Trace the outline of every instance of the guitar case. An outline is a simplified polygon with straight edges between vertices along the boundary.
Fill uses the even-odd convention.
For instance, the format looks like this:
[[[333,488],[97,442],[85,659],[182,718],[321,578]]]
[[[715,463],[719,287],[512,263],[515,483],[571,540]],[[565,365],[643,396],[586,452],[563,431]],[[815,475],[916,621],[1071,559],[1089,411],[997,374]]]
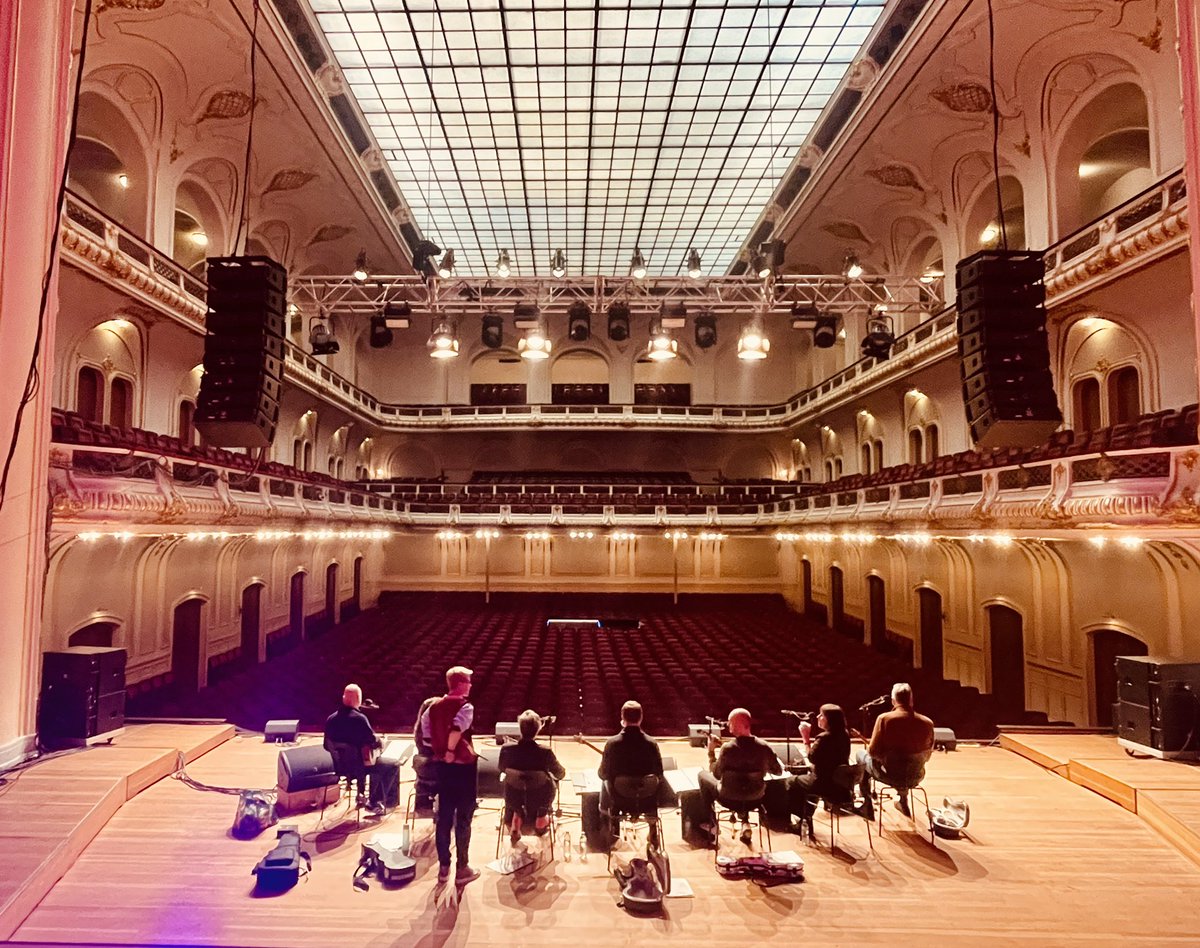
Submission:
[[[407,830],[393,834],[374,834],[363,844],[359,863],[352,878],[355,889],[365,890],[369,888],[366,877],[373,874],[384,884],[399,885],[412,881],[416,874],[416,861],[409,854],[410,842]]]

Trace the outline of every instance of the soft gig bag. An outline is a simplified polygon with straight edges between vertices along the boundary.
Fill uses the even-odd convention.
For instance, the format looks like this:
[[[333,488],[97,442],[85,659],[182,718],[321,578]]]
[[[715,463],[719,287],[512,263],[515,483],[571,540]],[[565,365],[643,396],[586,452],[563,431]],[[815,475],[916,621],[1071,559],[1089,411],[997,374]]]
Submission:
[[[302,874],[311,871],[311,856],[301,848],[302,842],[301,836],[295,825],[286,825],[279,828],[275,848],[262,858],[252,871],[257,877],[256,889],[261,892],[282,892],[294,886]]]
[[[249,839],[258,835],[264,830],[277,822],[275,803],[268,792],[254,790],[242,790],[239,795],[239,801],[231,834],[240,839]]]

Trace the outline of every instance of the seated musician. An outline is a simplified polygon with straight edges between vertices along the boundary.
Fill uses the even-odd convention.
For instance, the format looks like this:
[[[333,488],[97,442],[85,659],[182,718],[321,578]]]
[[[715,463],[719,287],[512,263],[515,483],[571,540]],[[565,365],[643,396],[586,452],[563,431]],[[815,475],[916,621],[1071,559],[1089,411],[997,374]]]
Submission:
[[[514,844],[519,838],[522,826],[532,824],[539,835],[545,832],[549,824],[549,810],[554,798],[556,782],[564,778],[567,772],[552,750],[537,743],[536,736],[543,725],[541,717],[532,710],[526,710],[517,718],[521,736],[518,742],[504,745],[500,748],[498,767],[501,775],[508,771],[537,772],[548,774],[552,779],[543,786],[523,792],[505,785],[505,808],[510,818],[510,828]]]
[[[367,717],[359,709],[363,702],[362,689],[356,684],[348,684],[344,689],[341,707],[327,718],[324,731],[324,748],[338,761],[339,747],[356,749],[363,769],[353,768],[359,806],[363,805],[363,781],[367,777],[370,786],[368,810],[373,813],[382,813],[386,806],[395,806],[398,802],[398,781],[399,767],[397,763],[377,760],[377,753],[382,747],[382,741],[375,733]]]
[[[811,722],[805,721],[800,722],[799,729],[811,771],[791,778],[788,789],[790,811],[801,819],[801,829],[811,817],[817,797],[841,805],[853,803],[853,788],[840,786],[833,779],[835,771],[848,763],[851,741],[843,709],[835,704],[823,704],[817,716],[817,727],[820,733],[813,739]]]
[[[917,785],[923,779],[925,765],[932,753],[934,745],[934,726],[931,719],[915,712],[911,685],[897,682],[891,690],[892,710],[877,717],[867,750],[858,752],[857,762],[865,765],[865,772],[861,788],[864,799],[862,813],[869,820],[874,814],[869,781],[873,780],[901,789],[896,804],[903,816],[911,817],[907,788]]]
[[[663,772],[661,752],[657,743],[642,731],[643,709],[639,702],[629,700],[621,708],[622,731],[606,741],[598,773],[602,784],[599,803],[601,811],[607,813],[618,807],[625,813],[645,815],[657,815],[657,800],[639,802],[624,798],[615,792],[613,782],[620,777],[634,777],[655,776],[662,780]]]
[[[713,805],[715,801],[735,811],[739,810],[738,804],[747,802],[743,796],[747,775],[782,774],[782,764],[769,744],[752,734],[752,722],[750,712],[743,708],[735,708],[729,713],[727,725],[733,739],[722,745],[718,736],[710,736],[708,743],[709,769],[700,771],[698,778],[701,800],[708,822],[701,827],[710,835],[715,837],[716,831]],[[745,823],[742,828],[742,841],[748,844],[752,838],[750,826]]]

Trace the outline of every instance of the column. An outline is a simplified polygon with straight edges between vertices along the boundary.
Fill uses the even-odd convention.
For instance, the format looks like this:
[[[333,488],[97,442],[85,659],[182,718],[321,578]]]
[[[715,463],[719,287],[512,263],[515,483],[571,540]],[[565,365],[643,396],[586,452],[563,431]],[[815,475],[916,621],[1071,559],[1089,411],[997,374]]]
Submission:
[[[1189,224],[1193,237],[1190,243],[1192,286],[1192,306],[1196,329],[1195,335],[1198,361],[1200,366],[1200,309],[1196,304],[1196,295],[1200,288],[1200,246],[1194,236],[1197,232],[1197,206],[1200,201],[1200,112],[1200,17],[1195,0],[1176,0],[1182,100],[1182,116],[1185,152],[1185,174],[1188,194]]]

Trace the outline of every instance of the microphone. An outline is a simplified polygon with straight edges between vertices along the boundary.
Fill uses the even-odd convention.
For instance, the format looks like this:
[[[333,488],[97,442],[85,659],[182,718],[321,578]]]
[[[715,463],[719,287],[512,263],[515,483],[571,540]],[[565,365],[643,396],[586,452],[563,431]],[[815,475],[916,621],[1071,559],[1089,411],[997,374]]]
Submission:
[[[860,711],[864,711],[868,709],[888,703],[890,700],[890,695],[882,695],[866,703],[859,708]]]
[[[557,719],[557,715],[546,715],[541,718],[543,727],[544,726],[550,725],[555,723]]]
[[[801,712],[793,710],[787,709],[780,709],[780,713],[798,718],[805,716]]]
[[[361,707],[368,710],[379,710],[380,706],[370,698],[364,698]]]

